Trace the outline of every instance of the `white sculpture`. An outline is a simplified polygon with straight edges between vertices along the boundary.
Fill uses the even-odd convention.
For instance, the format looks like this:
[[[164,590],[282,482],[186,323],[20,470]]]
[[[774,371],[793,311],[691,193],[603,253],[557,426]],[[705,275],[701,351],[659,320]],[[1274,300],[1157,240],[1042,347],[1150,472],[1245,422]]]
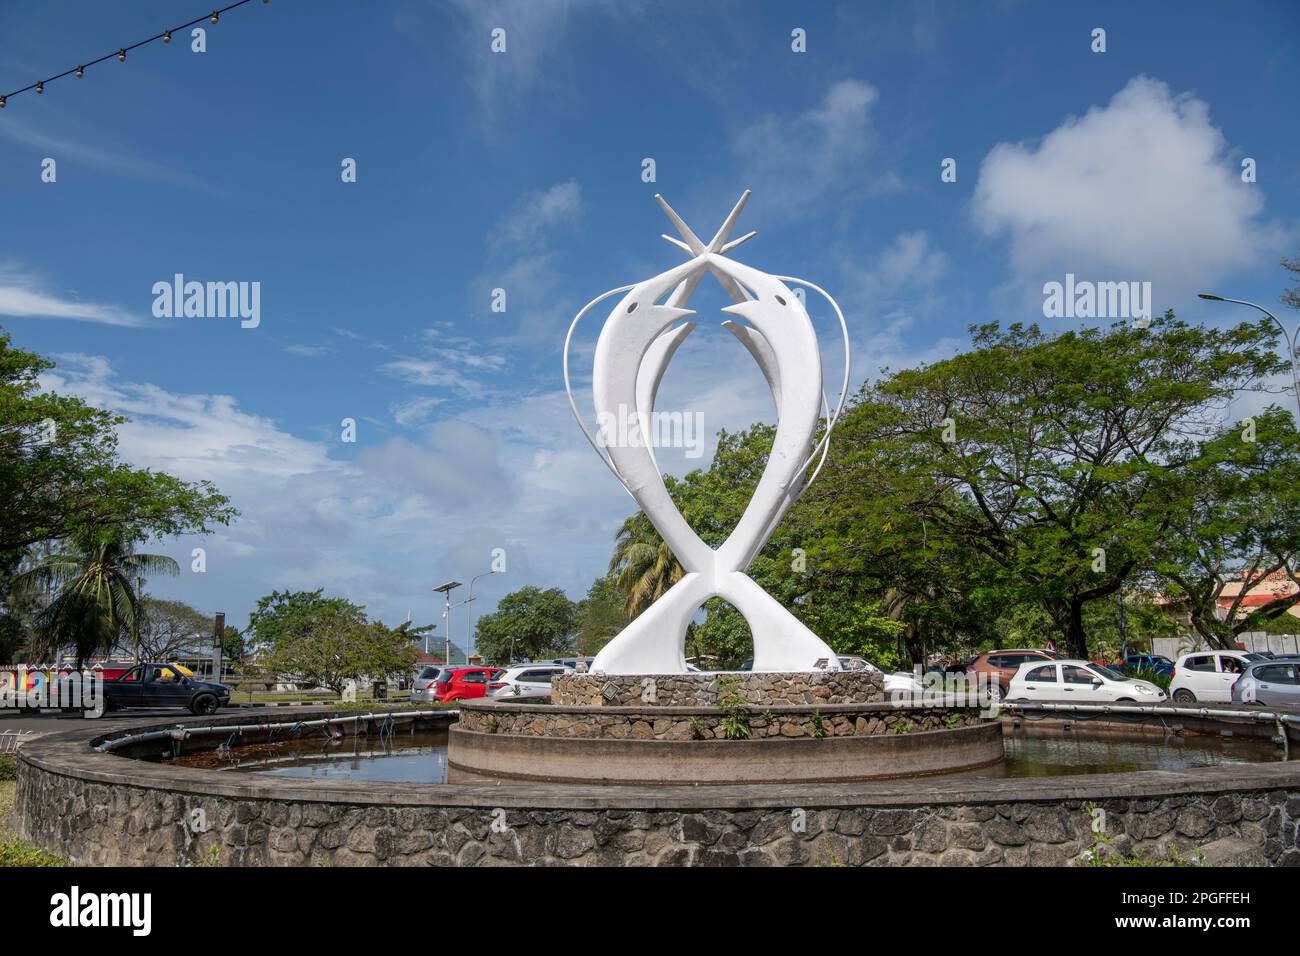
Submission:
[[[597,654],[590,671],[611,674],[686,673],[684,646],[687,627],[699,607],[711,597],[721,597],[733,604],[749,623],[754,641],[754,671],[802,671],[839,668],[835,652],[744,573],[789,507],[809,485],[824,462],[831,432],[843,406],[848,383],[849,349],[847,329],[840,308],[826,292],[804,280],[766,274],[725,256],[756,233],[728,242],[728,237],[747,199],[747,190],[706,246],[660,196],[655,196],[683,238],[662,237],[690,255],[689,261],[643,282],[611,290],[589,303],[573,319],[564,347],[564,380],[574,414],[593,449],[602,454],[577,408],[570,383],[567,352],[578,322],[591,309],[609,296],[625,293],[611,311],[600,334],[594,358],[593,387],[595,408],[602,422],[634,409],[636,428],[651,420],[657,388],[676,349],[695,326],[681,320],[695,314],[684,307],[706,271],[713,274],[736,303],[722,310],[737,318],[723,324],[755,358],[771,389],[777,412],[776,434],[766,467],[737,527],[715,552],[691,529],[671,499],[645,433],[630,443],[608,445],[606,464],[631,495],[678,558],[685,572],[683,578]],[[792,293],[787,282],[813,289],[832,303],[844,336],[844,378],[835,411],[831,414],[822,387],[821,357],[815,332],[799,297]],[[817,448],[812,448],[815,429],[823,415],[827,425]],[[812,475],[805,477],[815,457],[818,461]]]

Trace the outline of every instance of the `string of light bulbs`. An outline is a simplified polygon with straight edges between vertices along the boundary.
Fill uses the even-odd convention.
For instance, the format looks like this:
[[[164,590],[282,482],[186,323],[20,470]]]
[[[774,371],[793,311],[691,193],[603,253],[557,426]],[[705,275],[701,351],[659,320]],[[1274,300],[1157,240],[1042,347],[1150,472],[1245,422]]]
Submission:
[[[43,94],[46,84],[71,75],[80,78],[84,76],[86,69],[115,57],[120,62],[125,62],[128,53],[133,50],[159,40],[166,44],[170,43],[173,32],[180,32],[206,21],[216,25],[219,21],[220,15],[252,1],[250,0],[239,0],[228,5],[211,11],[186,23],[167,29],[156,35],[129,45],[120,47],[115,51],[98,58],[78,65],[74,68],[36,82],[5,95],[0,95],[0,109],[4,108],[11,97],[33,90],[38,94]],[[264,5],[270,0],[260,0]]]

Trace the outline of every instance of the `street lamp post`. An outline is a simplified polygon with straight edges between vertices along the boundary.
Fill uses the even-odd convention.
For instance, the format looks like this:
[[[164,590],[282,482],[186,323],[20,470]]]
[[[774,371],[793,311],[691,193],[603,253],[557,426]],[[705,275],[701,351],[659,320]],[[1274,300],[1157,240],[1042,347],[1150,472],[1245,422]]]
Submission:
[[[470,605],[474,599],[473,591],[475,582],[479,579],[499,572],[496,568],[477,575],[471,579],[467,600],[463,603]],[[467,607],[467,633],[466,652],[468,656],[472,641],[472,607]],[[511,663],[513,663],[513,636],[512,638]]]
[[[1289,332],[1280,319],[1268,310],[1253,302],[1206,293],[1199,293],[1197,297],[1209,301],[1229,302],[1250,307],[1264,314],[1278,326],[1288,347],[1293,382],[1298,414],[1300,414],[1300,368],[1297,363],[1297,341],[1300,337],[1300,324],[1294,333]]]
[[[450,621],[450,613],[451,607],[450,594],[455,588],[462,586],[460,581],[451,580],[433,589],[435,593],[443,593],[445,600],[445,608],[443,616],[445,624],[445,646],[444,665],[450,666],[450,636],[451,632]]]

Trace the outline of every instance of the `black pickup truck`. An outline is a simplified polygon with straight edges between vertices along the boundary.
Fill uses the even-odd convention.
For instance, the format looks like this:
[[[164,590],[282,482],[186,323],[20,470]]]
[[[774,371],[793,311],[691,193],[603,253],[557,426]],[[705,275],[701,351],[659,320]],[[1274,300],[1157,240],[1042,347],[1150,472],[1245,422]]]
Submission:
[[[230,689],[219,683],[197,680],[178,666],[162,663],[141,663],[114,679],[104,681],[103,688],[107,709],[142,707],[149,708],[183,706],[196,715],[210,715],[230,702]]]

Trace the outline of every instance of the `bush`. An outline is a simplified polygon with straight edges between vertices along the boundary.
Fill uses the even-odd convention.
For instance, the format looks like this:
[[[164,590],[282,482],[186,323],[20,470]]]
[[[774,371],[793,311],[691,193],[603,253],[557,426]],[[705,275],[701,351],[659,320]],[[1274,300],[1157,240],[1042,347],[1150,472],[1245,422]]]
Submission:
[[[68,865],[66,861],[45,851],[20,842],[0,842],[0,867],[60,867]]]
[[[0,756],[0,781],[12,781],[16,779],[16,765],[15,758],[11,756]]]
[[[1125,670],[1131,677],[1149,682],[1159,687],[1168,694],[1172,678],[1169,673],[1160,673],[1149,667],[1141,667]]]

